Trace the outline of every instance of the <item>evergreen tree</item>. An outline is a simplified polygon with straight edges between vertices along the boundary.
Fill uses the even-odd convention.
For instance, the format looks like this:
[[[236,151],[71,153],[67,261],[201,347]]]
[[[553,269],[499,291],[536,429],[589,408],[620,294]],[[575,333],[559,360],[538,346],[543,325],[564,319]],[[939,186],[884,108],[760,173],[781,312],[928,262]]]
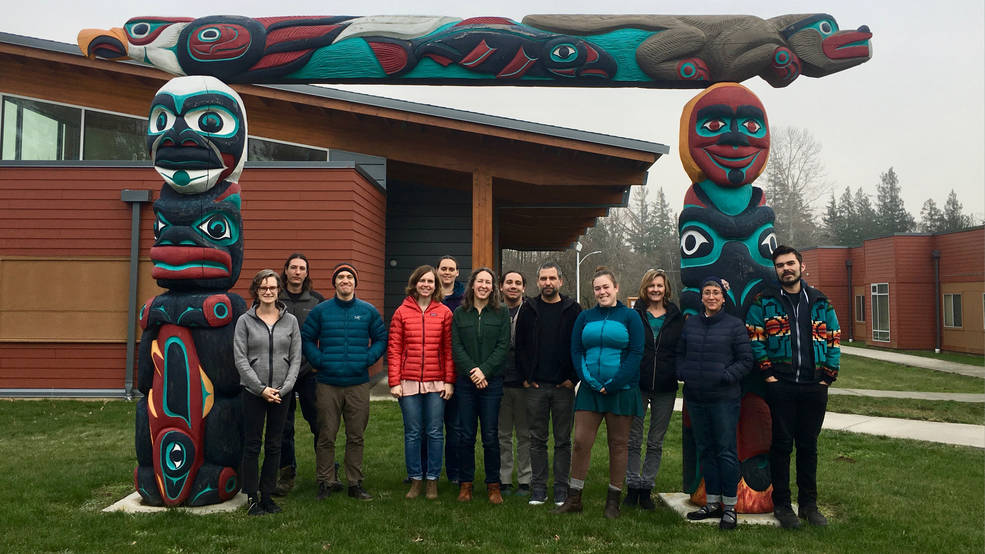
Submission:
[[[839,200],[838,205],[838,209],[841,219],[841,225],[835,229],[836,244],[844,246],[855,246],[861,244],[862,226],[859,217],[855,199],[850,188],[846,186],[844,191]]]
[[[861,245],[864,240],[880,236],[881,231],[877,221],[877,212],[873,207],[869,197],[859,186],[855,193],[853,200],[854,207],[856,211],[857,224],[856,235],[853,239],[852,245]]]
[[[921,220],[919,227],[922,232],[935,233],[940,232],[944,224],[944,217],[943,213],[937,206],[933,199],[927,199],[923,205],[920,215]]]
[[[952,188],[947,198],[941,218],[940,232],[955,232],[972,226],[973,222],[971,217],[963,213],[963,206],[958,200],[957,195]]]
[[[893,168],[891,166],[888,171],[880,175],[880,182],[877,187],[876,210],[877,233],[881,235],[888,235],[912,231],[915,226],[915,221],[912,215],[905,209],[898,178]]]
[[[827,243],[833,245],[841,245],[839,233],[845,224],[845,215],[839,208],[837,200],[832,192],[829,200],[826,206],[822,221],[823,227],[823,231],[822,236]]]

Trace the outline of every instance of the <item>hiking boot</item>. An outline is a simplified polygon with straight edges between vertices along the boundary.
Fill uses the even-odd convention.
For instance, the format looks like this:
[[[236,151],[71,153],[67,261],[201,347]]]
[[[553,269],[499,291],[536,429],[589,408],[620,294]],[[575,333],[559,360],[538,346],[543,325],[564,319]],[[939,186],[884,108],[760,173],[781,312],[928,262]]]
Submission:
[[[640,508],[647,511],[651,511],[655,510],[655,504],[651,496],[651,489],[638,489],[638,504]]]
[[[459,494],[457,498],[458,502],[467,502],[472,500],[473,482],[461,482],[460,487]]]
[[[438,480],[426,480],[426,499],[433,500],[438,498]]]
[[[280,513],[282,510],[273,500],[271,496],[264,495],[261,500],[260,503],[262,507],[265,512],[271,514]]]
[[[286,496],[294,487],[296,475],[296,467],[288,466],[280,468],[277,484],[272,494],[281,497]]]
[[[421,493],[423,488],[423,481],[419,479],[411,480],[411,485],[410,489],[404,497],[408,499],[413,499],[418,497]]]
[[[361,482],[354,485],[350,485],[348,488],[348,493],[347,493],[350,498],[354,498],[361,501],[369,501],[373,499],[372,495],[369,494],[363,487]]]
[[[737,515],[734,506],[729,506],[723,510],[722,516],[719,525],[719,530],[734,530],[737,526]]]
[[[713,507],[706,505],[695,511],[689,512],[686,516],[688,520],[697,521],[714,518],[721,518],[724,510],[720,504]]]
[[[816,507],[809,506],[800,508],[799,513],[799,517],[806,520],[811,526],[827,526],[828,522],[825,516],[819,512]]]
[[[531,491],[529,484],[519,484],[514,494],[517,496],[529,496]]]
[[[568,492],[565,502],[560,506],[551,511],[555,514],[570,513],[579,513],[583,511],[582,500],[582,490],[571,488]]]
[[[638,505],[641,489],[632,488],[628,488],[627,495],[623,501],[624,505],[629,506]]]
[[[544,504],[547,500],[546,490],[533,489],[530,500],[528,502],[529,505],[533,505],[535,506]]]
[[[328,498],[335,490],[332,485],[326,482],[318,482],[318,492],[316,498],[318,500],[324,500]]]
[[[500,484],[496,483],[489,483],[487,487],[488,496],[490,503],[497,505],[502,504],[503,500],[500,488]]]
[[[774,506],[774,516],[779,522],[781,527],[785,529],[794,529],[799,528],[801,524],[795,513],[793,511],[791,506],[788,505],[784,506]]]
[[[253,516],[265,515],[267,513],[264,509],[259,499],[254,496],[248,497],[247,510],[247,514]]]
[[[617,519],[620,515],[620,507],[619,509],[621,492],[622,491],[609,488],[607,493],[606,504],[603,513],[606,518],[611,519]]]

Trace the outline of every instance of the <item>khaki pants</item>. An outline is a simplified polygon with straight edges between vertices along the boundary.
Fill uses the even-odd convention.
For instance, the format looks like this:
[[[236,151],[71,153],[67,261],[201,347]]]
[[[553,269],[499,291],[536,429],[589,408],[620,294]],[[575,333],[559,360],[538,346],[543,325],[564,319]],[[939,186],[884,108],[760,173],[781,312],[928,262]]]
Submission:
[[[335,443],[340,424],[344,419],[346,439],[346,445],[344,459],[344,468],[348,485],[356,485],[363,480],[362,466],[364,441],[364,434],[369,418],[369,383],[345,387],[339,387],[318,383],[316,393],[317,397],[319,430],[316,451],[317,479],[321,483],[334,484],[338,482],[335,467]]]

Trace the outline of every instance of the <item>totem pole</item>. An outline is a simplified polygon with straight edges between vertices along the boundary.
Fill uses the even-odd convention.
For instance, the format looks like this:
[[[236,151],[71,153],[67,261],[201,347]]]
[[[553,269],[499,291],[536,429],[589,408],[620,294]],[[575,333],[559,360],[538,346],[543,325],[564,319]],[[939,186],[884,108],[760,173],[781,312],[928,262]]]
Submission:
[[[692,184],[687,191],[679,221],[682,283],[681,306],[686,314],[695,314],[701,311],[699,286],[705,277],[715,275],[728,281],[730,290],[726,294],[726,310],[743,320],[749,305],[766,284],[776,280],[770,257],[777,244],[774,228],[774,211],[765,204],[764,192],[752,184],[765,168],[769,154],[770,134],[766,112],[760,100],[744,86],[734,83],[718,83],[699,93],[684,107],[680,129],[680,157]],[[744,380],[737,443],[741,474],[736,510],[745,513],[772,512],[771,483],[768,456],[771,440],[771,420],[761,376],[753,372]],[[683,426],[684,489],[696,504],[704,505],[704,490],[692,431],[685,404]]]
[[[242,455],[240,384],[232,353],[234,322],[247,309],[242,297],[227,292],[238,279],[244,254],[239,177],[246,159],[247,124],[242,102],[237,93],[214,77],[196,76],[171,79],[154,97],[149,116],[147,143],[156,171],[166,180],[155,203],[154,244],[150,251],[153,278],[168,292],[147,301],[139,315],[143,330],[138,359],[138,389],[145,395],[137,404],[135,438],[138,465],[134,474],[135,486],[144,503],[155,506],[204,505],[227,501],[239,491],[238,469]]]

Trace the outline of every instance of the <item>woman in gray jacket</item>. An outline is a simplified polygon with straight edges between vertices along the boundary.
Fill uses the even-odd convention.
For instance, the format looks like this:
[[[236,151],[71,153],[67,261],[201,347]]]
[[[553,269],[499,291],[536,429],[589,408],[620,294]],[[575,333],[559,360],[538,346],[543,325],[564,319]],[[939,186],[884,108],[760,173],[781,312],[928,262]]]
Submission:
[[[279,275],[271,269],[264,269],[256,274],[249,289],[254,300],[252,307],[237,320],[234,339],[234,360],[244,389],[242,395],[244,419],[244,448],[241,473],[243,489],[249,498],[248,513],[254,515],[281,512],[280,507],[272,500],[279,464],[282,433],[288,409],[288,400],[296,380],[302,359],[300,332],[296,318],[286,311],[286,306],[277,299],[282,284]],[[265,455],[261,473],[258,477],[258,462],[265,420]]]

